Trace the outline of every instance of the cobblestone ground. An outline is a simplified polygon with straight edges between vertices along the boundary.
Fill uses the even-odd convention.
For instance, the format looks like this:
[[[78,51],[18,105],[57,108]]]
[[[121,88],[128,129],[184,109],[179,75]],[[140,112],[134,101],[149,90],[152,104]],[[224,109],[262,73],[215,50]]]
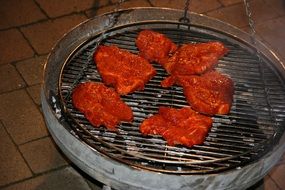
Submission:
[[[0,189],[10,190],[39,189],[49,189],[90,190],[101,189],[101,184],[92,179],[77,168],[65,157],[55,144],[46,128],[42,113],[39,93],[42,80],[42,75],[44,63],[50,50],[61,36],[75,26],[89,18],[115,9],[116,0],[0,0],[0,100]],[[284,41],[285,33],[285,0],[251,0],[250,4],[254,15],[258,37],[281,57],[283,62],[285,59],[285,45]],[[248,32],[249,28],[242,0],[191,0],[190,11],[207,15],[229,23]],[[285,188],[285,155],[280,161],[260,183],[250,189],[280,190]],[[184,0],[128,0],[122,4],[121,8],[138,7],[165,7],[182,9],[184,5]]]

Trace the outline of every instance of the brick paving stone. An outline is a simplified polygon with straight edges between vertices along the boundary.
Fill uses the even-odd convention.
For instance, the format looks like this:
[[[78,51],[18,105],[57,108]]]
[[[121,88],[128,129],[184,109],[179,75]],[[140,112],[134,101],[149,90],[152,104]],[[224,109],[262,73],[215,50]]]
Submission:
[[[46,56],[39,56],[41,57],[36,57],[29,59],[16,63],[16,67],[20,73],[23,77],[27,84],[30,85],[38,84],[42,82],[43,74],[43,70],[46,59]]]
[[[41,84],[37,84],[37,85],[27,87],[27,90],[29,94],[32,98],[34,102],[38,105],[41,105],[40,93],[41,91]]]
[[[5,188],[2,190],[91,190],[86,181],[79,175],[77,171],[70,167],[63,169],[45,174],[22,182]]]
[[[144,1],[140,0],[131,0],[121,4],[120,8],[142,7],[149,7],[152,5],[155,7],[163,7],[179,9],[183,9],[185,4],[185,0],[175,0],[177,1],[169,0],[150,0],[150,4],[145,0]],[[200,13],[215,9],[221,6],[221,4],[216,0],[194,0],[196,1],[191,1],[190,8],[191,11]],[[109,5],[111,6],[106,6],[98,9],[94,9],[86,11],[86,13],[89,18],[95,16],[108,12],[112,11],[115,9],[115,5]]]
[[[271,4],[267,2],[264,2],[264,0],[251,0],[250,2],[250,6],[252,14],[253,19],[256,24],[260,23],[264,23],[263,22],[279,16],[277,12],[276,12]]]
[[[124,8],[139,7],[149,7],[152,5],[146,0],[129,0],[125,2],[123,2],[120,6],[120,8],[124,9]]]
[[[44,19],[46,19],[46,17],[35,3],[33,0],[1,0],[0,3],[1,4],[0,9],[0,13],[1,17],[0,22],[0,29],[3,29],[15,26],[18,26],[31,23],[34,22]]]
[[[213,17],[241,28],[247,26],[248,24],[248,18],[247,18],[243,4],[240,3],[235,5],[222,8],[207,13],[208,16]]]
[[[260,190],[280,190],[280,189],[276,183],[274,182],[270,176],[265,176],[264,181],[263,188]]]
[[[210,16],[212,16],[219,19],[232,24],[238,27],[244,27],[249,24],[248,23],[248,17],[246,16],[245,7],[243,3],[239,3],[232,6],[225,7],[208,13],[206,13]],[[274,11],[273,7],[266,3],[265,4],[263,0],[254,0],[250,1],[250,9],[252,13],[252,17],[254,21],[256,24],[261,23],[267,20],[278,17],[278,12]]]
[[[58,40],[66,33],[74,27],[85,20],[86,20],[86,16],[85,16],[81,14],[74,14],[70,16],[67,16],[56,19],[30,25],[26,27],[21,28],[21,29],[24,34],[28,39],[39,55],[40,54],[44,54],[48,53]]]
[[[25,162],[20,153],[15,146],[5,130],[3,125],[0,122],[0,146],[1,144],[0,153],[0,188],[1,190],[1,186],[20,180],[27,178],[32,176],[32,174]]]
[[[284,189],[285,189],[285,164],[279,164],[281,165],[276,165],[271,171],[269,174],[269,175],[272,179],[278,186],[279,188]]]
[[[0,93],[6,92],[20,88],[24,87],[26,85],[24,81],[17,71],[13,65],[9,64],[4,64],[6,65],[0,65],[0,82],[1,80],[0,87]]]
[[[22,34],[16,29],[9,29],[11,30],[0,31],[0,50],[1,48],[0,55],[0,64],[3,64],[31,57],[35,54],[34,53],[32,49],[24,38]]]
[[[218,0],[223,4],[221,5],[227,6],[239,3],[243,2],[243,0]]]
[[[273,6],[271,7],[275,10],[273,11],[276,12],[281,16],[284,16],[285,14],[285,4],[284,0],[264,0],[265,2],[271,6]]]
[[[191,1],[189,10],[193,12],[202,13],[204,13],[208,11],[216,9],[222,6],[221,5],[217,0],[194,0],[196,1]]]
[[[16,144],[20,144],[42,137],[47,136],[48,134],[43,118],[41,113],[28,95],[25,90],[18,90],[0,95],[0,119],[6,127],[8,131],[16,143]]]
[[[120,5],[120,9],[125,9],[135,7],[151,7],[151,4],[146,0],[130,0],[125,2],[124,2]],[[86,14],[88,17],[89,18],[103,14],[107,12],[110,12],[115,10],[116,6],[116,4],[112,4],[112,5],[101,7],[102,8],[93,9],[86,11]]]
[[[42,8],[48,15],[48,16],[53,18],[56,17],[69,14],[71,13],[78,12],[93,8],[93,7],[96,8],[107,5],[109,1],[107,0],[95,0],[97,1],[91,0],[83,0],[85,1],[79,0],[36,0]]]
[[[28,164],[34,173],[39,173],[43,172],[60,167],[61,166],[67,165],[67,162],[61,152],[57,149],[56,144],[49,138],[51,137],[47,137],[42,139],[41,139],[27,143],[23,145],[19,146],[19,148]]]
[[[106,6],[96,9],[92,9],[88,10],[85,12],[88,18],[92,18],[92,17],[96,16],[109,12],[114,11],[115,7],[115,5],[109,5],[111,6]]]
[[[202,13],[211,10],[216,9],[222,5],[216,0],[191,0],[190,3],[189,10],[193,12]],[[179,9],[184,9],[185,4],[185,0],[175,0],[177,1],[169,0],[150,0],[151,3],[156,7],[165,7]]]
[[[179,0],[175,1],[169,0],[150,0],[151,4],[156,7],[164,7],[173,8],[180,9],[184,9],[185,1],[186,0]]]
[[[282,17],[264,22],[257,25],[256,28],[257,33],[267,42],[269,43],[272,48],[273,46],[274,51],[275,51],[280,55],[282,59],[285,59],[285,50],[284,52],[285,46],[284,40],[285,32],[285,16]]]

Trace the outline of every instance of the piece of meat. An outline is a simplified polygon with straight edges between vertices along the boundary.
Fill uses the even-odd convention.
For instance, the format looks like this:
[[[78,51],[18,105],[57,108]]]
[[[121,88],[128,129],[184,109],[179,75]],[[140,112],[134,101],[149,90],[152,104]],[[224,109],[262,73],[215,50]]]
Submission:
[[[140,51],[140,55],[150,61],[156,61],[156,62],[161,64],[166,59],[168,59],[169,55],[175,51],[176,51],[177,47],[170,39],[163,34],[150,30],[144,30],[139,33],[137,38],[136,41],[136,45]]]
[[[72,100],[74,107],[84,114],[86,118],[93,126],[98,127],[102,125],[106,127],[110,130],[115,130],[115,127],[122,121],[131,122],[133,119],[133,114],[131,108],[120,99],[120,97],[114,90],[107,87],[103,83],[90,82],[86,82],[80,84],[76,86],[72,93]]]
[[[94,61],[101,76],[103,81],[106,85],[113,86],[120,95],[125,95],[133,92],[137,90],[143,90],[145,85],[156,73],[154,67],[145,59],[137,55],[131,53],[125,50],[121,49],[116,46],[106,46],[100,45],[94,55]]]
[[[191,108],[198,112],[210,115],[219,114],[229,114],[232,103],[234,90],[234,85],[232,80],[228,77],[216,71],[210,71],[200,76],[196,75],[183,75],[171,76],[162,81],[162,87],[168,87],[174,84],[176,84],[183,87],[183,91],[187,101],[191,106]]]
[[[172,146],[180,144],[185,146],[190,147],[197,144],[203,144],[204,140],[208,133],[208,132],[212,125],[212,119],[209,117],[200,114],[194,111],[190,108],[186,107],[179,109],[172,108],[166,107],[159,107],[159,111],[158,114],[154,115],[149,118],[144,120],[140,127],[140,130],[143,135],[150,135],[152,134],[157,135],[161,135],[167,142],[167,144]]]
[[[185,44],[178,48],[178,50],[166,61],[162,64],[168,73],[172,75],[184,75],[201,74],[214,68],[220,58],[224,56],[229,50],[220,42],[206,42],[208,43]]]

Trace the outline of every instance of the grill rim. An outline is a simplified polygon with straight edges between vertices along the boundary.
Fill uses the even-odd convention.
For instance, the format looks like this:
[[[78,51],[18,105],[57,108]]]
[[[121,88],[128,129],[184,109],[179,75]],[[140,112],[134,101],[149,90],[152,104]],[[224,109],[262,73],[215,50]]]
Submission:
[[[65,99],[62,94],[61,85],[64,82],[61,80],[58,81],[58,86],[61,106],[66,114],[71,118],[72,122],[76,124],[83,132],[94,140],[99,142],[104,145],[114,149],[121,152],[121,154],[124,154],[132,156],[136,158],[146,159],[148,161],[153,161],[158,163],[169,164],[181,164],[188,165],[190,161],[169,160],[165,161],[161,159],[151,157],[139,152],[133,153],[123,149],[111,145],[112,143],[106,141],[101,137],[96,137],[91,133],[74,118],[68,109],[65,105]],[[271,144],[274,140],[275,135],[271,135],[270,139],[264,139],[260,142],[253,148],[249,148],[245,151],[237,155],[232,155],[227,157],[212,159],[214,160],[207,160],[203,161],[195,160],[189,164],[191,165],[206,164],[217,163],[234,159],[239,158],[252,152],[259,149],[260,147],[264,146],[264,143]],[[91,143],[87,143],[91,146],[104,154],[126,164],[134,165],[134,167],[140,167],[144,169],[152,170],[160,172],[171,173],[185,174],[192,173],[207,173],[207,170],[195,171],[197,170],[185,171],[173,171],[165,169],[166,170],[161,170],[156,168],[146,167],[142,165],[138,165],[129,161],[129,160],[125,161],[124,159],[117,158],[111,155],[100,149]],[[93,42],[96,37],[93,39],[88,39],[79,46],[71,53],[69,57],[62,66],[61,73],[59,78],[62,79],[64,74],[63,73],[65,66],[69,63],[71,59],[76,57],[75,54],[78,50],[83,49],[89,47],[90,43]],[[157,24],[155,23],[163,24],[163,23],[176,25],[180,22],[170,22],[164,21],[161,23],[160,21],[152,22],[146,21],[142,23],[134,23],[135,26],[139,25],[152,24]],[[121,27],[126,28],[130,25],[122,25],[124,26],[115,27],[110,30],[112,31],[104,31],[104,33],[120,30]],[[222,168],[217,168],[209,170],[210,173],[219,171],[224,169]],[[220,31],[214,30],[214,32],[217,32],[222,35],[227,35]],[[199,30],[201,26],[194,25],[193,27],[198,27]],[[205,27],[201,29],[211,30]],[[224,167],[225,170],[231,167]],[[131,31],[132,34],[135,31]],[[84,138],[81,140],[85,141]],[[98,34],[99,36],[102,34]]]
[[[50,59],[51,61],[53,56],[55,56],[51,54],[56,53],[56,49],[58,49],[58,46],[55,46],[53,49],[53,50],[49,56],[45,66],[44,77],[45,79],[50,77],[46,75],[48,75],[47,73],[49,72],[46,72],[46,67],[48,63],[49,61],[50,63]],[[45,82],[43,85],[43,93],[42,97],[45,97],[46,99],[50,99],[50,91],[47,90],[47,86],[48,86]],[[53,106],[49,105],[50,108]],[[70,35],[68,34],[65,37]],[[156,10],[160,10],[162,9],[158,9]],[[281,61],[278,63],[282,63]],[[282,68],[284,67],[282,64]],[[84,22],[86,23],[89,21]],[[60,43],[63,41],[59,42]],[[275,56],[274,54],[273,57]],[[279,60],[278,58],[277,60]],[[56,114],[55,112],[54,114]],[[282,74],[283,76],[283,73]]]

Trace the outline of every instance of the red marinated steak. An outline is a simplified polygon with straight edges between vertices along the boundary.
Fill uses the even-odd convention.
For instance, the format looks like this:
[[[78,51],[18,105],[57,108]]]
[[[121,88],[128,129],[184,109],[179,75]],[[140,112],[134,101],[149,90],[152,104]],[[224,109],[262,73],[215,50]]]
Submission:
[[[212,125],[212,119],[209,117],[200,114],[194,111],[190,108],[186,107],[179,109],[172,108],[166,107],[160,107],[158,114],[154,115],[149,118],[144,120],[140,127],[140,130],[143,135],[160,135],[166,140],[168,145],[183,145],[189,147],[198,144],[202,144],[207,136],[208,132]]]
[[[208,43],[185,44],[178,48],[178,50],[168,60],[163,63],[163,66],[169,74],[174,75],[184,75],[201,74],[212,69],[218,64],[218,60],[226,54],[229,50],[220,42],[206,42]]]
[[[139,34],[136,40],[136,44],[140,52],[140,55],[150,61],[155,61],[160,64],[166,60],[164,59],[168,59],[170,54],[174,52],[177,48],[176,44],[175,44],[167,37],[163,34],[150,30],[144,30],[139,33]]]
[[[229,114],[232,103],[234,90],[234,85],[232,80],[227,76],[220,73],[216,71],[211,71],[199,76],[197,75],[188,75],[190,76],[183,75],[171,76],[166,79],[162,82],[162,86],[168,87],[174,84],[174,83],[178,85],[183,87],[183,91],[187,101],[191,106],[191,108],[198,112],[210,115],[219,114]]]
[[[143,90],[145,85],[156,73],[155,69],[153,67],[148,61],[140,56],[131,53],[125,50],[121,49],[116,46],[106,46],[100,45],[94,55],[95,63],[104,83],[109,86],[113,86],[117,92],[121,95],[125,95],[133,92],[137,90]]]
[[[102,125],[106,127],[110,130],[114,130],[117,125],[122,121],[131,122],[133,119],[133,114],[131,108],[122,101],[119,96],[114,90],[107,87],[103,83],[90,82],[82,83],[75,87],[72,94],[72,100],[74,107],[84,114],[86,118],[93,126],[98,127]]]

